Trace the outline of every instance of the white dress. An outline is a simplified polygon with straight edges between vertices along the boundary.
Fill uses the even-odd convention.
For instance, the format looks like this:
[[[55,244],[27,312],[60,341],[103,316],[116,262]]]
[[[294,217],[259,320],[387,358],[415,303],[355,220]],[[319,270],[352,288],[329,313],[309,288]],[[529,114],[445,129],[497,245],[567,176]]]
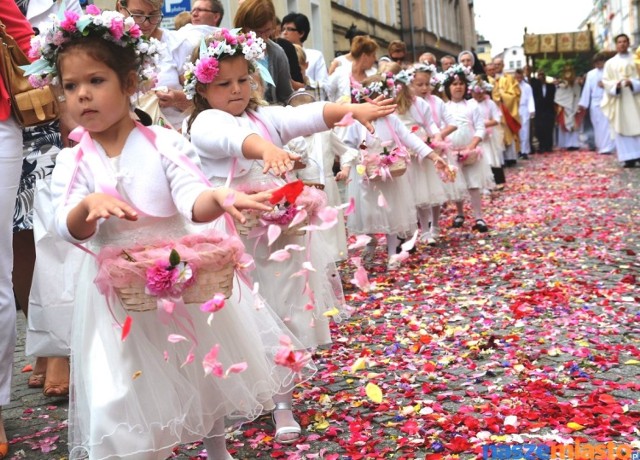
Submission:
[[[457,130],[448,136],[452,147],[449,154],[449,162],[456,164],[456,149],[463,149],[468,146],[474,137],[484,138],[485,131],[483,118],[477,103],[473,100],[457,102],[450,101],[446,103],[446,114],[447,124],[457,126]],[[449,189],[452,200],[460,200],[466,196],[466,190],[461,190],[461,186],[467,189],[490,187],[493,181],[492,174],[487,158],[483,154],[476,162],[470,165],[462,165],[458,163],[459,171],[455,181]]]
[[[443,204],[448,200],[445,187],[438,173],[434,163],[430,160],[420,160],[416,156],[412,156],[412,162],[410,167],[407,172],[414,198],[417,207],[429,207]],[[415,127],[419,128],[415,133],[419,137],[426,140],[426,137],[431,137],[440,130],[433,121],[430,107],[426,101],[421,98],[415,98],[413,103],[409,110],[403,114],[398,114],[398,118],[402,121],[407,129],[411,131]]]
[[[325,249],[329,242],[320,230],[300,236],[281,235],[271,246],[267,245],[266,236],[259,239],[243,237],[247,250],[254,257],[256,268],[251,274],[255,282],[259,283],[259,291],[291,331],[307,349],[330,343],[329,319],[340,320],[340,315],[324,315],[337,309],[347,313],[340,278],[335,267],[332,252]],[[238,118],[219,110],[207,110],[199,114],[191,128],[191,140],[202,162],[204,172],[215,185],[225,183],[232,170],[235,169],[231,186],[240,190],[251,191],[279,187],[285,184],[283,179],[262,172],[263,166],[261,161],[245,159],[242,155],[242,144],[248,135],[257,134],[281,147],[292,139],[328,129],[322,118],[324,103],[320,102],[296,107],[260,107],[257,112],[252,112],[253,120],[246,112]],[[290,251],[291,258],[284,261],[268,260],[272,253],[290,244],[306,247],[305,251]],[[315,271],[308,272],[308,287],[304,276],[295,275],[302,270],[302,264],[309,259]],[[217,127],[212,134],[211,126]]]
[[[192,342],[169,343],[169,334],[185,335],[174,314],[166,323],[161,322],[156,310],[128,313],[134,319],[127,340],[121,340],[121,327],[127,314],[117,297],[111,296],[108,303],[93,282],[97,272],[97,262],[91,257],[84,260],[75,299],[71,344],[71,382],[69,428],[70,459],[120,459],[167,458],[176,444],[197,441],[210,434],[215,421],[223,417],[236,417],[243,420],[253,419],[272,405],[271,398],[281,385],[293,377],[284,368],[276,367],[272,358],[280,337],[286,330],[269,308],[255,309],[250,289],[236,285],[224,308],[215,313],[211,326],[207,324],[208,313],[201,312],[197,304],[186,305],[198,342],[194,352],[194,361],[182,366]],[[137,171],[144,171],[146,180],[157,171],[162,171],[148,183],[171,191],[153,196],[158,203],[154,210],[174,210],[173,215],[162,217],[141,216],[134,222],[111,218],[102,222],[87,246],[95,252],[107,245],[126,247],[139,243],[177,239],[187,233],[187,223],[194,200],[204,188],[199,180],[167,159],[148,153],[155,148],[134,129],[129,137],[121,155],[109,160],[100,146],[95,145],[105,167],[104,172],[123,198],[137,206],[131,196],[139,193],[134,183]],[[61,151],[53,174],[52,187],[59,233],[69,241],[74,241],[65,224],[68,213],[83,197],[100,189],[90,167],[83,157],[75,181],[71,180],[76,162],[76,148]],[[204,357],[216,343],[220,345],[218,359],[226,369],[233,363],[247,362],[248,366],[245,372],[224,378],[205,376],[202,364]],[[187,143],[175,132],[158,127],[158,145],[172,145],[188,149]],[[147,169],[130,169],[131,159],[145,151]],[[67,186],[73,184],[67,198]]]
[[[305,137],[308,160],[304,169],[294,171],[295,176],[306,182],[323,184],[329,206],[338,206],[342,204],[338,187],[333,170],[333,165],[336,157],[341,159],[346,156],[354,158],[357,153],[354,149],[348,149],[333,130],[327,130]],[[335,226],[322,232],[328,243],[327,249],[333,252],[335,262],[345,260],[348,256],[345,219],[342,208],[339,212],[338,222]],[[297,153],[298,147],[292,147],[295,140],[286,145],[289,149]]]
[[[347,186],[347,194],[349,198],[354,200],[356,210],[347,217],[347,227],[351,234],[396,234],[402,237],[411,236],[417,228],[417,215],[409,178],[407,173],[389,180],[371,181],[367,180],[366,175],[359,175],[355,161],[351,168],[350,180]],[[343,142],[353,148],[358,148],[364,140],[370,146],[377,137],[382,141],[391,141],[390,150],[397,144],[394,140],[391,129],[396,132],[401,142],[408,148],[413,148],[423,159],[431,150],[419,138],[408,131],[397,116],[390,115],[384,119],[377,120],[373,123],[375,130],[375,137],[362,125],[355,123],[345,129],[343,135]],[[384,120],[389,120],[391,127]]]
[[[499,123],[493,127],[485,128],[485,135],[480,145],[483,151],[483,155],[487,160],[490,166],[494,168],[498,168],[502,167],[503,161],[503,133],[500,124],[502,116],[501,111],[493,100],[489,96],[481,102],[477,104],[485,121],[494,120]]]

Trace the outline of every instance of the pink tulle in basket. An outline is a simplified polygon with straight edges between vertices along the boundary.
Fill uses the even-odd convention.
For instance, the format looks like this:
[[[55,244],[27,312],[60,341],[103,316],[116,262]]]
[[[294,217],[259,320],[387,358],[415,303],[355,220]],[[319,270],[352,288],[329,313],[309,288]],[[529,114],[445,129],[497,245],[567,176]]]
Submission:
[[[132,311],[144,311],[157,309],[158,300],[164,298],[169,299],[181,297],[186,304],[207,302],[220,292],[227,298],[231,295],[235,268],[247,262],[242,242],[237,237],[211,230],[198,234],[187,235],[176,241],[161,241],[151,244],[125,248],[112,246],[103,248],[98,255],[99,270],[95,282],[102,294],[108,296],[114,291],[120,299],[125,309]]]

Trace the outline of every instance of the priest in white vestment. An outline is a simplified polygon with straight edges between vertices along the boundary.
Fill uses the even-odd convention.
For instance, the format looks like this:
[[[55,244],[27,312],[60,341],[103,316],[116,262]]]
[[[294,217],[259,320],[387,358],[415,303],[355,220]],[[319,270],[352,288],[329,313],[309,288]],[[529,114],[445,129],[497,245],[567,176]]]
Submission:
[[[629,37],[625,34],[619,34],[615,39],[617,54],[605,63],[602,82],[604,87],[604,92],[601,106],[604,114],[609,120],[614,139],[619,160],[624,163],[624,167],[633,167],[640,162],[640,82],[633,56],[629,51]]]

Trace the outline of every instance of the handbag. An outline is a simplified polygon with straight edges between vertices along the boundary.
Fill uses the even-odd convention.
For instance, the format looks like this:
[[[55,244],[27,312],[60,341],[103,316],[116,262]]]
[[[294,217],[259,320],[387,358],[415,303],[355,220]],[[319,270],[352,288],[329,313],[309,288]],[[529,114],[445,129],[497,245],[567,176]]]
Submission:
[[[5,25],[0,22],[0,72],[7,90],[10,105],[14,116],[22,127],[28,127],[43,124],[56,120],[60,114],[56,98],[49,84],[42,88],[33,88],[20,66],[29,65],[30,61],[11,36],[6,31]]]

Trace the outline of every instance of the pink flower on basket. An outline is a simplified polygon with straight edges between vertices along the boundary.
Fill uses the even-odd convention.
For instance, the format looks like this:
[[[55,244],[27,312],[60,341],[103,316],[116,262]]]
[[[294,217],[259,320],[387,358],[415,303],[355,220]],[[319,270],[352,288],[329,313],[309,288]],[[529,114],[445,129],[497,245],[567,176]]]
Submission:
[[[148,294],[158,296],[180,295],[183,291],[195,282],[195,273],[191,266],[186,262],[181,261],[178,252],[173,248],[170,254],[168,263],[164,260],[157,260],[153,266],[146,270],[146,290]]]
[[[296,373],[300,373],[310,360],[310,354],[305,351],[294,351],[291,338],[283,334],[280,338],[280,347],[275,356],[275,363],[280,366],[287,367]]]

